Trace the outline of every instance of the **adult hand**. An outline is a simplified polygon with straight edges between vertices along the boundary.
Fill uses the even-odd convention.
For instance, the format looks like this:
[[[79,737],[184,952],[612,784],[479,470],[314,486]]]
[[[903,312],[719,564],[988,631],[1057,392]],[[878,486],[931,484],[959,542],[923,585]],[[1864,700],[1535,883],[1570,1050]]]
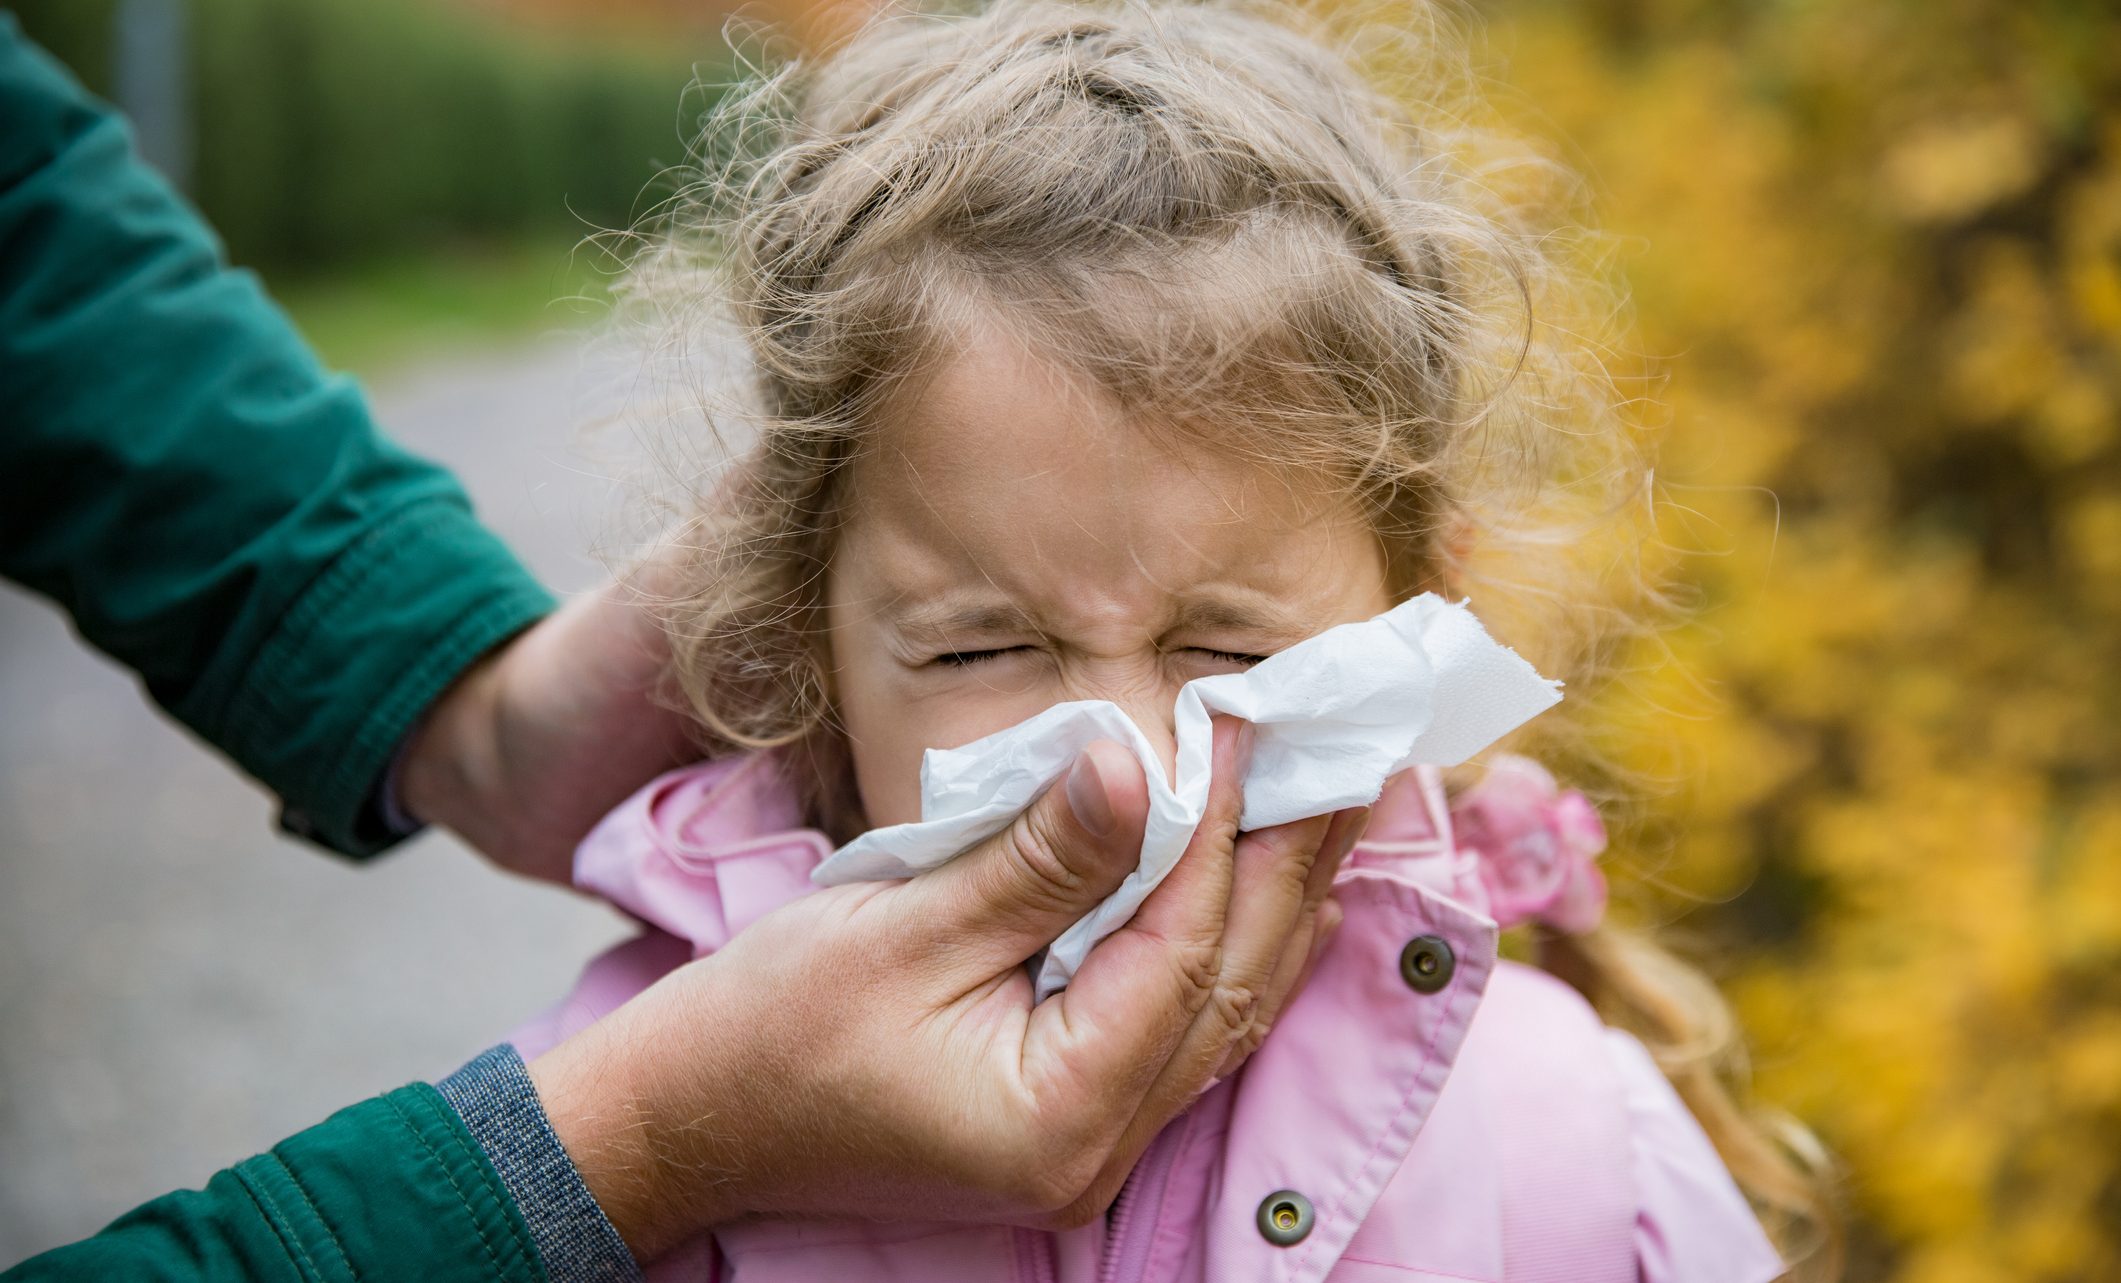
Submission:
[[[655,775],[697,757],[686,716],[654,699],[668,656],[667,639],[646,605],[656,586],[659,564],[652,561],[632,576],[580,597],[476,662],[439,698],[412,735],[400,779],[401,802],[411,815],[451,829],[503,868],[569,885],[573,853],[580,840],[601,817]]]
[[[1239,787],[1250,727],[1217,718],[1209,812],[1179,863],[1128,924],[1094,949],[1068,989],[1036,1007],[1025,961],[1115,889],[1136,862],[1149,800],[1139,761],[1119,744],[1098,742],[1006,831],[952,863],[908,881],[840,886],[805,896],[760,919],[716,954],[681,968],[529,1067],[553,1127],[628,1246],[644,1261],[707,1227],[748,1214],[1001,1222],[1057,1227],[1083,1224],[1105,1210],[1155,1132],[1249,1052],[1315,957],[1333,873],[1367,820],[1362,809],[1238,835]]]

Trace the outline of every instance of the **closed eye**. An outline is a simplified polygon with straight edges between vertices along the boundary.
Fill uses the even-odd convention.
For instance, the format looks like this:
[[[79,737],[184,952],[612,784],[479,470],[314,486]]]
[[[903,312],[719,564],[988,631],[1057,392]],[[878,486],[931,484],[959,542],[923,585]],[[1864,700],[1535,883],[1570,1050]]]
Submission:
[[[1009,647],[947,652],[935,656],[929,663],[950,667],[965,667],[988,661],[1002,656],[1030,650],[1030,646],[1021,645]],[[1267,659],[1266,655],[1228,651],[1199,647],[1185,648],[1216,661],[1249,667]]]
[[[1263,661],[1268,656],[1256,654],[1234,652],[1195,647],[1190,649],[1221,662],[1227,662],[1249,667]]]
[[[955,667],[969,666],[1008,654],[1031,649],[1027,646],[1018,646],[980,650],[948,652],[938,655],[929,662],[939,665]]]

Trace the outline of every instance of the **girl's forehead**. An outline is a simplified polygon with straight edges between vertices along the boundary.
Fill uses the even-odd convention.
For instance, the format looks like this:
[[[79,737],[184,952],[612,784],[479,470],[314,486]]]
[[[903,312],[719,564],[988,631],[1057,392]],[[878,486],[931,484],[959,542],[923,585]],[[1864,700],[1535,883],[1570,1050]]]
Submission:
[[[975,502],[1053,500],[1068,496],[1113,509],[1147,489],[1163,490],[1164,501],[1151,511],[1180,513],[1182,503],[1205,501],[1215,511],[1184,513],[1190,519],[1299,524],[1353,501],[1326,472],[1248,458],[1237,433],[1205,407],[1184,427],[1134,414],[1088,377],[1030,351],[1003,326],[969,335],[911,391],[883,405],[869,446],[854,466],[861,475],[848,498],[855,505],[951,498]]]
[[[1303,605],[1307,599],[1382,580],[1382,558],[1352,499],[1323,474],[1254,462],[1215,438],[1212,421],[1180,431],[1133,421],[1110,396],[996,333],[978,338],[941,365],[919,393],[890,406],[864,454],[851,466],[846,523],[835,559],[835,578],[859,577],[867,591],[927,598],[968,595],[1007,598],[1035,611],[1085,609],[1102,600],[1111,614],[1216,596]]]

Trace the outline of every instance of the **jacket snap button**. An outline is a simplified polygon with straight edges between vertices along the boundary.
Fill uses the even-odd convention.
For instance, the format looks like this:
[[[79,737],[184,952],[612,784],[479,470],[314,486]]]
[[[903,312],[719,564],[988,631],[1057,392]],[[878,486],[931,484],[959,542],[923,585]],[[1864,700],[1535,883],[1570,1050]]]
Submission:
[[[1306,1237],[1313,1227],[1315,1216],[1312,1204],[1303,1194],[1292,1190],[1281,1190],[1267,1196],[1260,1204],[1257,1213],[1257,1225],[1263,1237],[1276,1246],[1293,1246]]]
[[[1439,991],[1448,984],[1455,970],[1455,956],[1447,941],[1435,935],[1422,935],[1408,942],[1400,956],[1400,971],[1405,982],[1418,993],[1431,994]]]

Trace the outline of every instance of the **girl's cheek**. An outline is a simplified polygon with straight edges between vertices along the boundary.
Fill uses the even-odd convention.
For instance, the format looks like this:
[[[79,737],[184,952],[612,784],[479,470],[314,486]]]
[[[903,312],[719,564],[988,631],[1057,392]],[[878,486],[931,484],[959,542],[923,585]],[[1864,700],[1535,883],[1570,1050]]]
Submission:
[[[877,827],[919,819],[919,780],[922,758],[927,748],[954,748],[1015,725],[1058,701],[1046,681],[1019,673],[987,675],[976,671],[987,665],[974,665],[958,671],[915,670],[843,705],[855,771],[869,821]]]

